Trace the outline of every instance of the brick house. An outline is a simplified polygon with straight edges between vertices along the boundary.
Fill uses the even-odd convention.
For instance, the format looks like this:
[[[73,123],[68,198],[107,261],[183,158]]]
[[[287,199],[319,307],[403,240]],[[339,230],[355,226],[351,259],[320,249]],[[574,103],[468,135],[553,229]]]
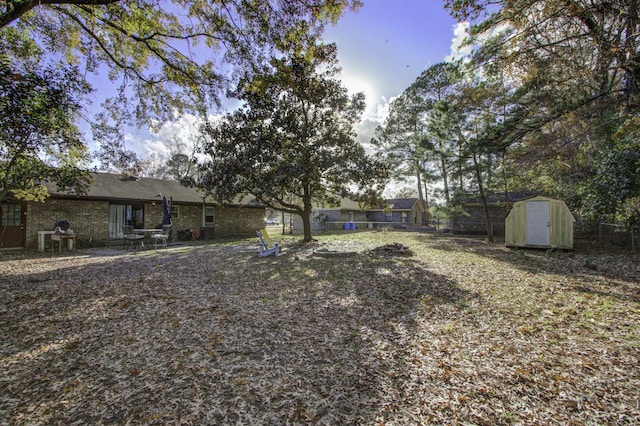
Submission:
[[[137,228],[156,228],[163,221],[162,196],[166,196],[171,204],[173,238],[177,237],[178,231],[187,229],[197,231],[201,238],[209,239],[230,236],[255,235],[255,230],[264,227],[265,207],[249,200],[223,206],[203,199],[203,194],[192,188],[188,188],[175,181],[132,177],[102,173],[94,173],[92,182],[86,194],[79,196],[57,191],[53,187],[48,189],[51,195],[44,203],[31,202],[19,203],[3,202],[0,211],[0,247],[15,247],[36,248],[38,244],[38,231],[52,231],[57,220],[69,221],[81,247],[108,243],[122,238],[122,226],[127,222]]]

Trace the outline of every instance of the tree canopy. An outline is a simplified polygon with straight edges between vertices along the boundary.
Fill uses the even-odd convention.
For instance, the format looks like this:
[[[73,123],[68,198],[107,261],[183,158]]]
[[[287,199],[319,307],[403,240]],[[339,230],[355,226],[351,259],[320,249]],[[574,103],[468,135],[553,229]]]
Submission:
[[[89,174],[76,166],[86,158],[87,148],[82,142],[74,121],[80,109],[80,99],[89,91],[75,69],[60,71],[48,69],[36,69],[31,71],[14,69],[4,61],[0,60],[0,128],[0,201],[10,196],[16,199],[42,201],[47,195],[47,189],[41,183],[46,180],[53,182],[61,189],[67,189],[77,192],[83,192]]]
[[[87,85],[92,75],[110,80],[114,90],[101,106],[101,111],[95,119],[88,117],[86,109],[78,108],[72,116],[75,120],[81,117],[91,122],[94,140],[101,144],[104,161],[121,161],[124,167],[137,159],[123,147],[123,127],[128,124],[143,125],[156,125],[185,112],[203,115],[212,107],[219,106],[228,88],[237,76],[249,74],[269,57],[275,42],[281,39],[301,21],[307,22],[310,33],[320,31],[326,23],[336,21],[347,8],[361,5],[358,0],[257,0],[248,2],[243,0],[178,0],[163,2],[152,0],[61,0],[23,1],[0,1],[0,60],[13,70],[47,69],[60,72],[76,69],[75,79]],[[76,106],[84,105],[88,99],[77,91],[67,93],[66,97],[77,100]],[[40,75],[40,83],[71,90],[71,86],[60,86],[55,78],[47,83],[42,79],[54,78],[45,73]],[[40,140],[43,147],[57,144],[47,136]],[[87,143],[76,133],[74,142],[79,148]],[[24,109],[13,113],[28,115],[32,112]],[[10,161],[9,157],[2,157],[0,161]],[[3,81],[4,88],[12,81]]]
[[[288,35],[279,46],[283,54],[274,58],[261,72],[242,81],[235,93],[245,105],[236,112],[226,115],[219,123],[209,123],[203,128],[204,152],[209,159],[199,166],[201,179],[197,184],[221,202],[229,202],[239,195],[250,194],[270,208],[300,216],[303,221],[305,242],[312,239],[310,222],[313,203],[338,203],[341,197],[349,196],[365,203],[377,201],[387,179],[389,170],[386,164],[366,154],[363,147],[356,141],[353,129],[365,108],[364,95],[360,93],[350,96],[340,82],[332,78],[336,73],[336,47],[332,44],[318,44],[302,27],[297,34]]]
[[[480,155],[482,175],[489,190],[536,190],[566,199],[574,211],[585,219],[626,219],[640,195],[640,164],[636,139],[638,110],[640,106],[640,48],[637,31],[640,21],[637,1],[633,0],[497,0],[446,0],[445,5],[457,19],[474,21],[468,42],[476,48],[466,67],[466,83],[458,85],[449,104],[464,112],[458,119],[474,122],[473,137],[466,146]],[[472,135],[468,126],[463,134]],[[446,127],[450,131],[454,123],[449,122]],[[502,179],[493,179],[491,175],[500,175]],[[438,80],[431,75],[434,85]]]
[[[198,1],[194,0],[159,2],[152,0],[121,1],[107,0],[28,1],[0,2],[0,34],[5,41],[11,41],[0,53],[15,58],[31,58],[35,51],[55,53],[69,63],[78,64],[87,71],[105,73],[110,80],[120,84],[120,89],[106,105],[127,111],[126,119],[136,119],[138,124],[153,124],[154,119],[163,120],[185,111],[203,113],[207,107],[219,103],[234,67],[246,69],[266,57],[270,46],[301,19],[314,24],[309,29],[318,30],[328,21],[336,21],[345,8],[358,6],[358,1],[300,0],[260,0],[248,2],[240,0]]]

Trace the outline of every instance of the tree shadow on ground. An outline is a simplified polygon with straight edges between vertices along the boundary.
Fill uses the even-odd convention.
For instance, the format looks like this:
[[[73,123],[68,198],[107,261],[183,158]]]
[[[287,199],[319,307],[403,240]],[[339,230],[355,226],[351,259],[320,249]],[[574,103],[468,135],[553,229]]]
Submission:
[[[147,256],[125,256],[88,260],[79,264],[51,259],[48,268],[1,273],[0,294],[5,303],[0,313],[3,342],[0,353],[0,379],[6,385],[0,400],[0,421],[11,423],[141,423],[156,424],[190,422],[195,424],[230,423],[371,423],[388,419],[412,420],[399,410],[411,400],[412,389],[428,377],[411,377],[406,365],[416,335],[437,334],[477,296],[461,289],[448,278],[432,272],[413,259],[377,258],[364,254],[335,259],[286,257],[261,259],[248,251],[227,249],[159,253]]]
[[[565,277],[566,289],[584,293],[597,294],[625,301],[640,302],[640,270],[637,263],[637,255],[619,252],[577,253],[572,251],[508,248],[501,244],[487,243],[483,238],[461,237],[442,237],[430,239],[416,237],[415,241],[433,250],[451,253],[468,253],[508,264],[512,267],[536,276],[550,275]]]

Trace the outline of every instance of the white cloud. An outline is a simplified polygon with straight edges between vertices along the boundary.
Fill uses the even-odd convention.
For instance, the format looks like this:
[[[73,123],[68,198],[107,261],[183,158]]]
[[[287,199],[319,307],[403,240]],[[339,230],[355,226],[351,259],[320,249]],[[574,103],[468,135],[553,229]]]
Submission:
[[[451,41],[451,50],[450,54],[444,60],[451,62],[462,59],[468,59],[473,49],[473,45],[465,44],[466,39],[469,35],[470,26],[469,22],[458,22],[454,28],[454,35]]]
[[[159,163],[165,162],[173,153],[180,152],[189,155],[193,154],[199,135],[199,127],[204,121],[197,116],[190,114],[186,114],[181,116],[175,121],[166,122],[161,125],[154,128],[144,129],[133,129],[125,134],[125,141],[127,148],[137,152],[141,158],[153,161]],[[218,116],[210,116],[209,120],[216,120]]]
[[[199,127],[202,123],[201,119],[191,114],[185,114],[176,121],[164,123],[158,130],[151,133],[155,139],[145,140],[142,147],[146,156],[151,158],[154,154],[158,155],[162,154],[167,155],[171,152],[179,151],[190,154],[195,146],[198,137]]]

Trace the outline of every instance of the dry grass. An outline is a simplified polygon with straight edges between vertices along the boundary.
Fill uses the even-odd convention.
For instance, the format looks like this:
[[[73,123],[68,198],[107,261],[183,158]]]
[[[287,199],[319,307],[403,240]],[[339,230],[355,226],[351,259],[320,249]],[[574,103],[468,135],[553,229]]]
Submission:
[[[489,424],[638,424],[640,420],[640,268],[637,254],[523,252],[490,245],[478,240],[391,232],[386,234],[369,232],[324,238],[310,245],[285,244],[286,256],[257,258],[257,242],[223,246],[200,246],[122,255],[58,257],[5,256],[0,265],[0,424],[411,424],[448,423]],[[397,241],[414,255],[394,256],[393,251],[371,250]],[[321,249],[341,252],[334,256],[313,255]]]

